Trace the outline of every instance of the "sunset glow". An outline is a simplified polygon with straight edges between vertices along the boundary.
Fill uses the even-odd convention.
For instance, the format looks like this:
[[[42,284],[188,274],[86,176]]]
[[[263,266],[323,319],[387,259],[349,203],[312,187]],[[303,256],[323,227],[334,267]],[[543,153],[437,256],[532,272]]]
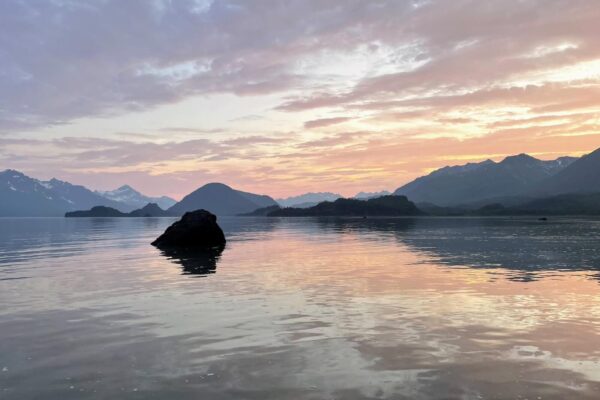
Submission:
[[[205,183],[219,181],[240,189],[280,197],[311,191],[334,191],[348,196],[360,191],[392,190],[417,177],[444,166],[527,153],[542,159],[585,154],[600,147],[600,4],[592,1],[318,1],[138,1],[72,2],[60,0],[42,5],[9,1],[0,5],[0,169],[13,168],[39,178],[55,177],[97,189],[111,189],[126,183],[150,195],[171,195],[177,199]]]

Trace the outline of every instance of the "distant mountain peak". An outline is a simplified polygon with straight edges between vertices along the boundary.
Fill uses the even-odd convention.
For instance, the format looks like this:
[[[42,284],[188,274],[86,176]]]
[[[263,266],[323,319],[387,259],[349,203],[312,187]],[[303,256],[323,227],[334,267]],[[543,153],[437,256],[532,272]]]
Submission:
[[[158,209],[162,210],[158,204],[156,203],[149,203],[143,207],[142,208],[141,210],[154,210]]]
[[[526,153],[520,153],[520,154],[513,156],[509,156],[505,158],[511,158],[528,159],[536,159],[536,158]]]
[[[125,184],[114,190],[110,191],[97,191],[97,193],[105,198],[125,204],[129,210],[138,209],[150,203],[155,203],[164,210],[174,205],[176,201],[166,196],[154,197],[147,196],[138,191],[128,184]]]
[[[564,156],[556,159],[555,161],[560,163],[567,162],[572,162],[578,159],[577,157],[565,156]]]
[[[500,164],[504,164],[525,163],[539,163],[541,160],[524,153],[520,154],[506,157],[505,159],[500,162]]]
[[[48,183],[52,185],[69,186],[78,186],[65,181],[60,180],[56,178],[51,178],[51,179],[45,182],[41,182],[44,183]]]
[[[450,175],[458,173],[462,174],[479,168],[492,166],[497,164],[496,162],[490,159],[478,163],[474,162],[470,162],[465,164],[453,166],[446,166],[432,172],[427,176],[446,175]]]
[[[234,190],[231,187],[223,183],[217,182],[211,182],[202,186],[201,188],[222,188]]]
[[[514,196],[521,196],[539,184],[569,167],[575,159],[566,157],[550,161],[543,161],[524,153],[506,157],[499,163],[489,160],[479,163],[469,163],[464,165],[444,167],[433,172],[428,175],[418,178],[396,190],[395,195],[405,195],[410,199],[418,203],[431,203],[437,205],[450,206],[463,205],[493,198],[502,198]]]
[[[130,191],[134,192],[139,193],[138,191],[133,188],[129,185],[127,184],[125,184],[116,189],[118,191]]]
[[[353,198],[357,199],[361,199],[363,200],[375,198],[379,197],[388,196],[392,193],[386,190],[381,190],[383,191],[375,192],[364,192],[362,191],[356,194]]]
[[[552,167],[558,171],[545,181],[538,185],[531,191],[532,195],[540,196],[557,195],[577,193],[587,193],[600,192],[600,148],[578,159],[574,159],[569,157],[562,157],[554,161]]]
[[[12,169],[7,169],[3,171],[0,173],[5,174],[9,174],[21,176],[26,176],[26,175],[19,171]]]
[[[129,215],[132,216],[167,216],[168,212],[164,210],[156,203],[148,203],[143,207],[137,210],[132,211]]]
[[[195,190],[186,196],[178,203],[167,210],[176,214],[180,214],[198,209],[205,209],[218,215],[234,215],[251,212],[259,208],[271,206],[278,204],[269,196],[250,193],[234,189],[225,184],[217,182],[212,182],[206,184]]]
[[[308,207],[313,206],[323,201],[333,201],[337,199],[343,197],[339,194],[330,192],[309,192],[300,195],[277,199],[277,201],[281,206],[286,207]]]

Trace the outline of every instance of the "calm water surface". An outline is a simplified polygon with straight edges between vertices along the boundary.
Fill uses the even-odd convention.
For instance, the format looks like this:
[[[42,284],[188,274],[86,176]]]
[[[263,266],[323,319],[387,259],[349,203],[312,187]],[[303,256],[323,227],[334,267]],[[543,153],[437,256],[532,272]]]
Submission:
[[[527,399],[600,399],[600,221],[559,219],[543,222],[532,219],[302,219],[220,218],[229,242],[221,255],[165,255],[148,244],[174,220],[170,219],[0,219],[0,399]]]

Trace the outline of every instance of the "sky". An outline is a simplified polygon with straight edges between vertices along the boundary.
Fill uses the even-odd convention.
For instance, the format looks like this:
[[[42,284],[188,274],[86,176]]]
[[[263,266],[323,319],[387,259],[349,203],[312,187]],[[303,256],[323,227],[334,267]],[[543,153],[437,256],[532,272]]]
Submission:
[[[127,183],[149,195],[168,195],[179,198],[207,182],[222,182],[238,189],[282,197],[313,191],[331,191],[350,196],[359,191],[392,190],[439,167],[527,153],[542,159],[587,154],[600,146],[600,2],[592,0],[198,0],[4,0],[0,2],[0,169],[11,168],[43,180],[53,177],[107,191]]]

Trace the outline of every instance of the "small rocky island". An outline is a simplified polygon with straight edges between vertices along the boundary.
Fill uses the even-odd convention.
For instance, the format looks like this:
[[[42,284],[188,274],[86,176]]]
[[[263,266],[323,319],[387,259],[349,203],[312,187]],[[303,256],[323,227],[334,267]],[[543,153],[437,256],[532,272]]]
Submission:
[[[161,249],[170,249],[175,248],[192,250],[196,249],[221,248],[225,246],[226,240],[223,231],[217,223],[217,217],[213,214],[205,210],[198,210],[185,213],[180,220],[174,223],[166,229],[166,231],[155,240],[152,245]]]
[[[388,195],[365,200],[341,198],[332,202],[326,201],[309,208],[273,208],[263,213],[264,209],[254,211],[255,215],[265,215],[271,217],[303,217],[307,216],[316,217],[342,217],[391,216],[417,216],[425,214],[413,203],[404,196]]]
[[[65,217],[70,218],[108,217],[162,217],[175,216],[168,211],[163,210],[155,203],[148,203],[147,205],[140,209],[135,210],[129,213],[124,213],[114,208],[103,206],[96,206],[88,210],[74,211],[65,213]]]

